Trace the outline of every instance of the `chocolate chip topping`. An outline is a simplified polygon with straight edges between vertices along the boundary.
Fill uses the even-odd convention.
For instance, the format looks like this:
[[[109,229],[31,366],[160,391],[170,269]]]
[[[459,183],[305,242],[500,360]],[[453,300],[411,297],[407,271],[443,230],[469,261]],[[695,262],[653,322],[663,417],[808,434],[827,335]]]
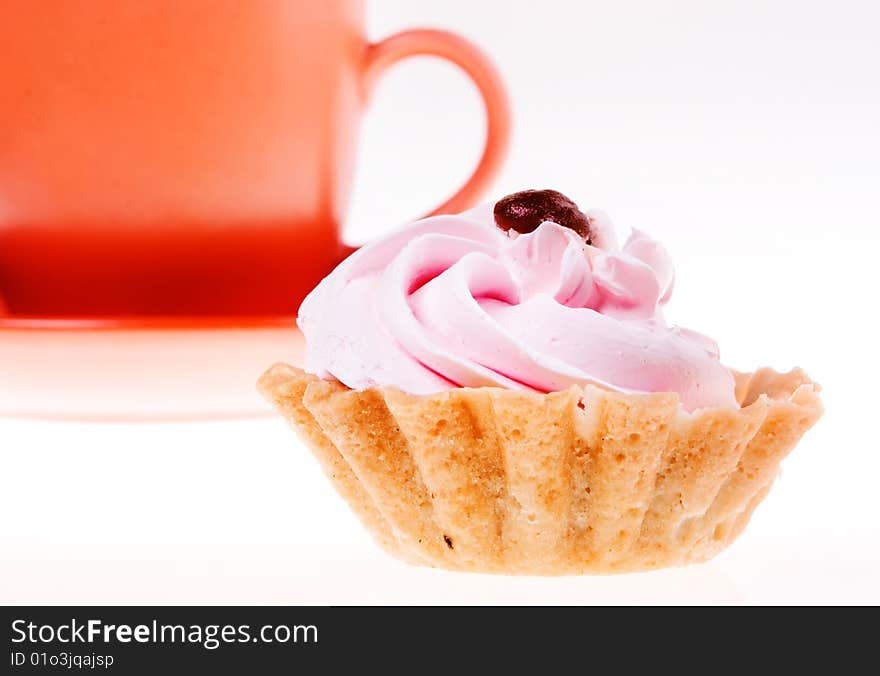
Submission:
[[[505,231],[514,230],[520,233],[528,233],[534,231],[543,221],[550,221],[573,230],[585,240],[587,244],[591,244],[592,234],[590,230],[588,217],[578,209],[577,205],[562,193],[552,190],[526,190],[508,195],[497,202],[494,208],[495,223]]]

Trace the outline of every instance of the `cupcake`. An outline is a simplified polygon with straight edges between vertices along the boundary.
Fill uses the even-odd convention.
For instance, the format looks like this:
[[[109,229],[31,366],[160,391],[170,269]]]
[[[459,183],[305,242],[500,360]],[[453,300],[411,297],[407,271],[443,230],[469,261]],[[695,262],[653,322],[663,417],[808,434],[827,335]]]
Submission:
[[[305,368],[276,363],[259,380],[259,389],[302,436],[334,486],[383,548],[410,563],[463,571],[539,575],[611,573],[685,564],[709,559],[738,537],[777,476],[780,461],[823,413],[816,386],[803,371],[735,373],[721,363],[716,343],[704,335],[665,323],[662,310],[672,293],[674,278],[670,257],[661,245],[637,230],[620,246],[608,217],[599,211],[583,211],[559,192],[543,190],[515,193],[488,207],[418,221],[354,253],[325,278],[302,303],[297,320],[306,340]]]

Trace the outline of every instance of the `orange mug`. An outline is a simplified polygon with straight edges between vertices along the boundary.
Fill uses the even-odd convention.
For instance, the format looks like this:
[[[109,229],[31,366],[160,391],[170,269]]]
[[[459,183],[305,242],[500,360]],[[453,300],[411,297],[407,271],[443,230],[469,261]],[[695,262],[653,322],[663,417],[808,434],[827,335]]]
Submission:
[[[302,298],[350,249],[340,241],[340,229],[350,192],[360,117],[376,77],[398,60],[414,55],[433,55],[456,63],[474,80],[484,99],[488,120],[486,145],[477,168],[459,192],[431,213],[461,210],[473,204],[498,170],[508,142],[510,123],[507,98],[495,68],[475,46],[455,34],[434,30],[410,30],[373,44],[364,36],[364,3],[360,0],[130,0],[5,0],[0,6],[0,314],[7,318],[258,317],[294,314]]]

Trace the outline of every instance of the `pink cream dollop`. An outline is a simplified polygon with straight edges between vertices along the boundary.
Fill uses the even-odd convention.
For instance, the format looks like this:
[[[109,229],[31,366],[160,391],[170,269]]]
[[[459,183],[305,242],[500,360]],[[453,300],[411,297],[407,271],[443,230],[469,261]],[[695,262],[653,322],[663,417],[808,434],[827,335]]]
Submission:
[[[628,393],[676,392],[686,410],[718,405],[735,405],[733,375],[720,363],[717,346],[711,339],[686,329],[667,326],[661,311],[671,294],[674,276],[671,261],[663,246],[636,230],[621,248],[617,244],[611,224],[601,211],[588,212],[594,245],[588,245],[574,231],[547,220],[531,233],[506,232],[496,227],[490,207],[480,207],[462,214],[425,218],[364,247],[345,260],[310,293],[299,310],[298,323],[306,339],[306,371],[325,378],[335,378],[350,388],[393,387],[414,394],[427,394],[458,387],[493,386],[549,392],[587,383]]]

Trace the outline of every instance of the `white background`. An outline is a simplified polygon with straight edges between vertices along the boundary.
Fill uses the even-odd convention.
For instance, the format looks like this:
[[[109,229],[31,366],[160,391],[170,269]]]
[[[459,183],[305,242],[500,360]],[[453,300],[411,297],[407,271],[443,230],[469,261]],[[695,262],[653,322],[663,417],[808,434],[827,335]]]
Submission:
[[[101,425],[0,420],[0,602],[413,603],[880,602],[880,564],[877,324],[880,235],[880,45],[876,2],[571,1],[375,0],[368,25],[374,39],[417,24],[459,30],[493,55],[509,84],[515,111],[515,144],[493,196],[528,187],[555,187],[585,206],[604,207],[624,233],[634,225],[664,241],[677,263],[677,288],[667,317],[717,338],[725,361],[736,368],[803,366],[824,385],[825,416],[784,464],[784,473],[740,540],[710,564],[643,575],[551,579],[487,577],[406,567],[380,553],[331,489],[308,454],[281,421]],[[483,129],[477,92],[453,67],[419,58],[398,67],[380,84],[367,117],[349,230],[352,239],[363,240],[437,203],[461,181],[478,155]]]

